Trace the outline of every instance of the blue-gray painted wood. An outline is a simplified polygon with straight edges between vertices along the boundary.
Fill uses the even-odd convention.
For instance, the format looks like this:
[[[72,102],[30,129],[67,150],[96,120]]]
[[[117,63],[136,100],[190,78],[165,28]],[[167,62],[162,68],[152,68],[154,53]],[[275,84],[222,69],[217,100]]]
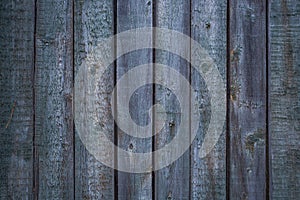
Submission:
[[[82,65],[87,56],[97,45],[102,38],[107,38],[113,34],[113,1],[107,0],[95,0],[91,1],[75,1],[75,6],[74,43],[75,47],[74,51],[75,71],[75,76],[80,67],[87,67]],[[115,195],[114,190],[114,170],[106,166],[99,161],[92,155],[88,151],[80,139],[77,130],[75,136],[75,199],[114,199]],[[111,94],[114,82],[114,70],[112,65],[111,70],[106,75],[104,79],[98,80],[99,82],[94,84],[99,85],[99,92],[97,102],[98,100],[100,108],[97,116],[101,119],[100,123],[103,124],[103,129],[107,130],[107,135],[112,142],[114,139],[114,124],[111,116],[110,95]],[[113,154],[110,158],[114,159]]]
[[[190,154],[189,149],[178,160],[166,167],[155,172],[155,199],[189,199],[190,183]],[[163,106],[166,112],[166,120],[164,128],[155,136],[155,150],[163,148],[166,145],[178,134],[186,134],[189,138],[190,131],[189,127],[185,127],[185,132],[180,133],[178,128],[182,123],[181,106],[191,106],[185,102],[178,102],[178,100],[172,91],[168,88],[157,84],[155,87],[155,103]],[[190,34],[190,0],[179,0],[175,3],[171,0],[157,0],[155,7],[155,23],[157,27],[171,29],[185,34],[189,36]],[[190,74],[190,66],[188,62],[180,57],[169,52],[162,51],[157,49],[155,52],[155,63],[158,63],[166,65],[171,68],[176,70],[184,76],[189,82]],[[163,77],[163,81],[167,83],[173,83],[173,87],[180,93],[186,94],[187,99],[190,95],[190,91],[184,91],[182,86],[177,82],[173,82],[174,78],[168,73],[161,75],[159,70],[154,70],[154,80],[157,77]],[[175,47],[178,42],[177,40],[169,40],[167,44],[171,44]],[[160,35],[155,35],[155,42],[161,42],[159,36]],[[190,57],[190,51],[186,51],[184,57]],[[183,119],[188,121],[190,121],[188,113],[188,119]],[[176,48],[184,48],[179,46]],[[178,146],[177,149],[182,148]]]
[[[299,76],[300,4],[297,0],[269,1],[269,14],[265,1],[230,1],[230,19],[227,19],[227,1],[207,0],[176,1],[148,0],[105,0],[13,1],[2,0],[0,4],[0,131],[2,139],[0,141],[0,199],[179,199],[226,199],[264,199],[268,197],[275,199],[299,199],[300,171],[299,159],[300,135],[300,80]],[[177,30],[191,36],[206,49],[217,65],[222,76],[226,81],[226,58],[230,61],[228,66],[230,82],[229,106],[229,142],[227,152],[225,129],[214,149],[207,157],[200,159],[198,155],[210,117],[210,97],[204,81],[187,62],[172,54],[156,50],[154,56],[152,50],[147,49],[129,53],[121,57],[103,79],[99,80],[99,100],[102,111],[98,113],[111,141],[117,140],[119,146],[125,150],[137,152],[148,152],[162,147],[171,140],[181,119],[176,110],[181,106],[165,87],[151,85],[139,88],[131,99],[130,106],[132,118],[137,124],[144,125],[150,122],[151,115],[145,115],[153,103],[161,103],[167,111],[168,126],[152,140],[133,138],[119,130],[115,130],[111,113],[110,96],[114,82],[118,80],[130,69],[138,65],[156,61],[169,66],[181,72],[194,86],[199,100],[196,105],[201,113],[200,129],[189,151],[171,165],[154,173],[136,174],[117,172],[96,160],[87,150],[74,130],[73,117],[73,75],[79,68],[89,52],[94,48],[102,37],[110,37],[113,33],[140,27],[150,27],[154,21],[157,26]],[[226,54],[226,34],[228,34],[230,51]],[[149,79],[155,78],[149,69]],[[230,22],[230,26],[227,33],[226,22]],[[229,168],[226,168],[226,155],[228,159]],[[165,74],[165,80],[172,78]],[[117,157],[120,164],[123,158]],[[133,44],[136,38],[131,38]],[[228,175],[226,184],[226,169]],[[269,35],[265,34],[269,28]]]
[[[34,85],[35,89],[35,143],[36,147],[35,162],[35,169],[37,178],[36,183],[38,187],[38,199],[73,199],[74,195],[74,159],[73,144],[74,140],[72,103],[73,89],[73,22],[73,17],[72,13],[73,1],[69,0],[50,1],[46,0],[38,0],[36,7],[36,40],[35,81]]]
[[[142,27],[152,27],[152,0],[117,0],[117,10],[116,17],[117,33],[124,31]],[[118,199],[146,199],[144,200],[152,199],[152,173],[133,174],[121,172],[118,172]],[[151,117],[143,113],[148,113],[148,110],[153,103],[152,101],[153,97],[153,89],[151,85],[140,88],[132,97],[129,106],[132,118],[138,125],[146,125],[151,122],[149,121]],[[141,64],[145,64],[153,62],[152,49],[148,50],[144,50],[133,52],[123,56],[117,60],[116,73],[116,82],[129,70]],[[133,138],[119,129],[117,130],[118,146],[127,151],[136,152],[152,152],[152,138],[140,139],[142,138]],[[149,74],[149,80],[153,80],[152,68],[145,72]],[[122,157],[117,155],[117,160],[118,164],[122,164]],[[141,41],[136,41],[135,38],[128,38],[133,44]],[[121,50],[122,46],[117,46],[117,51]],[[117,100],[120,95],[119,90],[117,90]],[[116,112],[118,116],[118,104]],[[133,80],[125,80],[128,81],[135,81]],[[150,161],[153,158],[149,157]],[[134,131],[136,130],[132,129],[130,130]],[[132,166],[135,163],[131,163]]]
[[[198,153],[203,141],[207,129],[211,114],[210,105],[210,96],[204,81],[199,74],[192,70],[191,73],[191,82],[195,89],[196,97],[191,97],[198,99],[197,105],[192,105],[192,107],[197,107],[200,114],[200,120],[199,129],[191,147],[191,199],[226,199],[226,142],[225,127],[223,133],[221,134],[217,143],[210,153],[204,158],[200,159]],[[191,12],[192,16],[191,27],[191,37],[198,42],[208,53],[215,63],[226,84],[226,40],[227,8],[227,2],[224,0],[192,0],[191,5]]]
[[[270,81],[269,94],[270,99],[269,106],[270,121],[269,122],[270,148],[271,174],[270,179],[271,190],[270,195],[273,200],[282,199],[300,199],[300,192],[299,188],[300,182],[300,155],[299,151],[300,147],[300,54],[300,2],[296,0],[283,0],[281,1],[270,1],[270,20],[269,33],[270,48],[269,77]]]
[[[229,184],[230,190],[230,199],[266,199],[266,118],[266,98],[267,92],[266,88],[267,82],[266,69],[266,54],[267,50],[266,37],[266,12],[267,10],[265,1],[238,1],[234,0],[230,2],[230,86],[230,151],[228,152],[230,155],[230,180]]]
[[[33,199],[33,139],[33,86],[34,52],[34,8],[35,4],[33,0],[16,2],[8,0],[2,0],[0,3],[0,133],[1,137],[0,142],[0,199]]]

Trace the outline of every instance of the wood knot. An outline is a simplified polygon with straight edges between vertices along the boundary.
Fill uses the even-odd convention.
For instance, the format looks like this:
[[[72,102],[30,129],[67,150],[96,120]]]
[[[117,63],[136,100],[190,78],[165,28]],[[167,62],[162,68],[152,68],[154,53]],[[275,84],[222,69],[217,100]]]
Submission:
[[[169,122],[169,127],[171,127],[175,126],[175,122],[173,120]]]
[[[210,29],[211,27],[211,26],[210,22],[206,22],[205,27],[207,28],[205,29]]]
[[[129,145],[129,149],[133,150],[131,149],[133,149],[133,144],[131,142]]]

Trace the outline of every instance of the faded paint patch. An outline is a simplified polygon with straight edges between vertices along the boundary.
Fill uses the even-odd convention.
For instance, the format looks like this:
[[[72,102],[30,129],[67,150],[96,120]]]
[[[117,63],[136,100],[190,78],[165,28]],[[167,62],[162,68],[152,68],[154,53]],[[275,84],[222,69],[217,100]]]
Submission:
[[[265,130],[263,129],[256,129],[258,130],[254,132],[247,135],[246,138],[245,143],[246,149],[250,151],[252,153],[254,152],[255,144],[259,142],[264,142],[265,140]]]

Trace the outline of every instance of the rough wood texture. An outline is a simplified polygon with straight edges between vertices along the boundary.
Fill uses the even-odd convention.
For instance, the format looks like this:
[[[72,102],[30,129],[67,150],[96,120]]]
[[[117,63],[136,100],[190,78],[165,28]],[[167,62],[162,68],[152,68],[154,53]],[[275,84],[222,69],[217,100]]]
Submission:
[[[296,0],[275,0],[271,1],[245,0],[95,0],[63,0],[53,1],[47,0],[27,1],[1,0],[0,5],[0,132],[0,199],[197,199],[300,199],[300,55],[300,2]],[[200,113],[200,129],[189,151],[169,166],[153,173],[135,174],[115,171],[99,162],[87,150],[74,130],[73,118],[74,76],[86,57],[97,45],[101,38],[110,36],[114,33],[141,27],[150,27],[154,25],[179,31],[187,34],[200,43],[214,60],[226,83],[226,59],[228,58],[229,89],[229,143],[226,150],[226,138],[225,129],[217,144],[207,157],[200,159],[198,154],[205,136],[211,115],[210,94],[202,77],[185,60],[174,54],[159,50],[145,49],[131,52],[121,57],[97,83],[99,109],[97,115],[103,128],[108,132],[107,137],[126,151],[139,152],[149,152],[163,147],[174,138],[181,120],[180,104],[171,91],[160,85],[148,85],[140,87],[132,96],[129,104],[131,117],[136,124],[144,126],[160,117],[148,112],[153,104],[161,104],[167,112],[167,124],[161,132],[152,138],[141,139],[115,129],[111,112],[110,97],[114,84],[129,70],[139,65],[154,62],[162,63],[178,71],[190,81],[196,92],[197,103],[191,107],[191,118],[195,112],[192,108],[196,107]],[[158,72],[149,67],[149,80],[159,79]],[[115,151],[111,158],[121,164],[125,161]],[[229,39],[228,56],[226,52],[226,34]],[[135,38],[129,38],[129,42],[134,45],[138,42]],[[171,82],[170,74],[166,73],[164,79]],[[230,11],[230,19],[227,19],[227,1]],[[178,41],[168,41],[176,46]],[[117,46],[116,52],[121,50],[122,46]],[[151,42],[162,42],[157,38]],[[117,91],[118,99],[121,93]],[[152,126],[155,130],[157,124]]]
[[[117,3],[117,32],[120,32],[141,27],[147,27],[152,26],[152,1],[148,0],[119,0]],[[134,174],[119,172],[118,175],[118,199],[143,199],[147,200],[152,198],[152,173]],[[139,125],[147,125],[150,121],[150,116],[148,115],[148,109],[152,106],[153,92],[152,85],[146,85],[141,88],[132,96],[129,107],[132,119]],[[151,63],[153,61],[152,50],[143,50],[130,53],[118,59],[117,64],[117,82],[128,70],[141,64]],[[119,128],[118,133],[118,146],[127,151],[138,152],[152,152],[152,138],[141,139],[132,137],[123,132]],[[151,81],[153,76],[151,67],[147,73],[149,74],[149,78]],[[133,44],[141,41],[136,41],[135,38],[128,38]],[[118,156],[118,164],[121,164],[123,158]],[[117,45],[117,52],[123,47]],[[117,93],[117,100],[119,96],[119,90]],[[126,80],[130,82],[135,80]]]
[[[191,105],[198,108],[200,113],[200,119],[199,130],[195,139],[191,147],[191,199],[226,199],[226,139],[225,130],[221,135],[218,142],[212,151],[204,158],[200,160],[198,153],[204,139],[210,117],[210,99],[208,91],[204,81],[199,74],[192,70],[191,73],[191,82],[194,87],[197,94],[198,104],[196,105]],[[214,61],[218,68],[225,82],[226,78],[226,27],[227,3],[223,0],[192,0],[191,7],[192,20],[191,23],[191,37],[202,45]]]
[[[230,95],[230,167],[230,181],[229,183],[231,199],[266,199],[266,125],[266,62],[266,1],[244,1],[232,0],[230,3]]]
[[[271,1],[270,6],[270,87],[269,91],[270,99],[270,124],[269,122],[270,138],[271,180],[271,195],[272,199],[300,199],[300,192],[299,188],[300,182],[300,155],[299,151],[300,147],[300,54],[300,2],[296,0],[284,0],[280,1]]]
[[[190,166],[190,161],[189,150],[176,161],[170,165],[162,169],[155,172],[155,199],[189,199],[189,188],[190,174],[189,170]],[[167,114],[166,117],[167,121],[164,127],[155,137],[155,150],[162,148],[166,145],[178,134],[187,134],[189,138],[190,131],[188,126],[186,128],[186,133],[178,133],[178,128],[181,124],[181,106],[187,106],[185,105],[181,105],[177,98],[171,90],[161,85],[155,85],[155,103],[163,106]],[[158,0],[156,3],[155,22],[157,27],[170,29],[178,31],[190,36],[190,2],[187,0],[179,0],[175,3],[171,0],[164,1]],[[160,63],[176,70],[184,76],[189,82],[190,74],[190,68],[189,63],[177,55],[172,54],[172,53],[159,50],[155,50],[155,63]],[[157,77],[163,77],[163,81],[167,83],[176,84],[175,88],[180,92],[186,94],[187,99],[190,95],[188,90],[184,92],[179,82],[173,82],[175,77],[171,77],[169,73],[161,75],[156,73],[163,73],[154,69],[154,80]],[[167,42],[176,46],[178,41],[174,40],[171,40]],[[155,34],[155,42],[161,42],[159,36]],[[190,57],[190,51],[186,52],[186,57]],[[187,119],[185,120],[189,121],[191,120]]]
[[[36,161],[37,163],[36,170],[38,174],[38,180],[37,184],[39,188],[38,199],[73,199],[74,195],[73,153],[73,131],[72,98],[73,64],[72,50],[73,46],[72,42],[73,38],[72,19],[72,0],[59,1],[37,0],[36,49],[36,58],[35,97],[35,108],[36,112],[35,125],[35,143],[37,150]]]
[[[75,33],[74,38],[75,52],[75,76],[77,70],[81,67],[86,67],[81,65],[83,61],[91,50],[97,46],[99,39],[111,36],[113,33],[113,3],[109,0],[103,0],[101,1],[96,0],[92,1],[75,1]],[[75,199],[114,199],[114,170],[104,165],[88,152],[81,140],[76,131],[75,140]],[[99,89],[100,93],[98,95],[101,108],[101,112],[98,113],[102,123],[109,134],[107,135],[112,142],[113,140],[113,126],[114,128],[113,120],[111,116],[110,96],[109,95],[112,91],[114,80],[114,71],[112,68],[104,79],[99,80]]]
[[[34,0],[18,2],[7,0],[0,1],[0,106],[0,133],[1,137],[0,144],[0,199],[32,199],[33,181],[32,165],[33,165],[32,147],[33,127],[33,72],[34,62],[33,58],[34,52]]]

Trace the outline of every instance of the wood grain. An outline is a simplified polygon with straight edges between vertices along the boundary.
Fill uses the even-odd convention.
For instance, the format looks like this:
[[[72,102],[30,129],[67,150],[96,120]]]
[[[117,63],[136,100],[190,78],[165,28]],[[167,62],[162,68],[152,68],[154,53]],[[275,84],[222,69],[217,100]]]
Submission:
[[[100,1],[95,0],[91,1],[75,1],[75,33],[74,37],[75,53],[75,76],[78,69],[86,66],[81,66],[88,53],[90,53],[98,44],[100,39],[110,37],[113,33],[113,2],[109,0],[104,0]],[[75,199],[114,199],[115,195],[114,190],[114,170],[104,165],[88,152],[79,137],[78,132],[76,132],[75,139]],[[111,66],[108,73],[97,83],[99,91],[98,98],[100,108],[98,115],[100,122],[107,133],[107,137],[112,141],[114,140],[114,123],[111,115],[110,96],[114,82],[114,66]],[[114,159],[112,154],[112,159]]]
[[[175,162],[164,168],[155,172],[155,199],[189,199],[189,187],[190,175],[189,171],[190,165],[190,161],[189,150],[177,160]],[[188,104],[184,104],[187,102],[179,102],[174,93],[168,88],[157,84],[155,87],[155,104],[159,104],[165,108],[167,120],[164,127],[155,137],[155,150],[163,148],[178,134],[186,134],[189,138],[190,132],[189,127],[186,127],[186,133],[180,133],[178,128],[181,124],[182,117],[181,110],[181,106],[191,106]],[[160,0],[156,1],[155,22],[157,27],[175,30],[190,36],[190,1],[186,0],[173,1],[169,0],[165,1]],[[188,62],[177,55],[157,49],[155,52],[155,63],[163,64],[181,73],[189,82],[190,76],[190,66]],[[174,80],[174,77],[170,77],[170,73],[166,73],[162,75],[157,73],[163,73],[158,70],[154,70],[154,79],[158,79],[158,77],[162,77],[163,81],[166,83],[174,84],[173,87],[177,89],[178,93],[184,93],[188,99],[191,93],[188,91],[183,91],[182,87],[179,82]],[[168,40],[168,44],[175,46],[179,42],[176,40]],[[159,36],[160,35],[155,35],[155,42],[161,42]],[[190,51],[186,51],[184,56],[189,57],[190,55]],[[190,121],[188,112],[186,113],[188,117],[187,121]],[[179,46],[176,48],[184,48]],[[179,149],[181,147],[175,147]]]
[[[267,81],[266,70],[266,15],[267,10],[265,1],[242,1],[232,0],[230,3],[230,90],[230,153],[230,179],[230,199],[266,199],[266,113],[266,97],[267,93],[266,86]]]
[[[38,199],[73,199],[74,195],[74,172],[73,159],[74,155],[73,148],[74,133],[73,128],[72,96],[73,76],[73,58],[72,54],[73,46],[72,7],[73,3],[71,0],[61,1],[55,1],[39,0],[37,3],[36,38],[36,57],[35,98],[35,142],[37,154],[36,155],[36,168],[38,179],[36,184],[39,186]]]
[[[300,2],[296,0],[253,1],[249,0],[154,0],[36,0],[23,1],[1,0],[0,5],[0,106],[0,199],[186,199],[300,199],[300,55]],[[213,150],[204,158],[199,158],[199,150],[205,137],[211,116],[211,97],[204,80],[190,64],[179,56],[165,51],[149,49],[134,51],[120,57],[98,81],[99,122],[107,133],[108,138],[126,151],[137,152],[149,152],[162,148],[174,138],[181,121],[180,104],[174,94],[168,89],[160,85],[145,85],[136,90],[129,103],[131,118],[137,125],[145,126],[160,117],[148,112],[153,104],[161,104],[167,112],[167,122],[163,130],[154,137],[143,139],[131,136],[115,126],[112,115],[111,95],[115,82],[131,69],[139,65],[154,62],[164,64],[180,72],[193,86],[197,96],[187,95],[197,99],[196,105],[191,105],[190,121],[194,114],[200,112],[199,130],[190,150],[169,166],[152,173],[135,174],[116,171],[99,162],[88,151],[74,128],[73,119],[74,77],[89,53],[96,47],[101,39],[131,29],[152,26],[167,28],[181,32],[197,40],[213,59],[229,89],[228,102],[227,136],[225,129]],[[147,72],[149,80],[154,80],[162,75],[150,67]],[[114,151],[110,158],[121,165],[125,160]],[[155,32],[150,43],[161,42]],[[171,82],[170,73],[163,74],[165,82]],[[132,45],[137,44],[136,38],[128,38]],[[120,44],[114,53],[123,50]],[[174,47],[179,42],[169,40]],[[176,81],[175,86],[180,90],[181,86]],[[118,115],[119,103],[114,111]],[[120,90],[116,95],[117,99],[121,96]],[[152,132],[157,128],[154,123]]]
[[[200,159],[198,153],[200,149],[208,127],[211,113],[210,106],[210,99],[209,92],[202,77],[192,69],[191,72],[191,82],[196,93],[196,97],[191,97],[198,99],[197,104],[191,106],[197,108],[200,115],[200,122],[198,131],[195,139],[192,144],[191,149],[191,199],[226,199],[226,143],[225,126],[224,131],[221,135],[218,142],[210,153],[204,158]],[[208,53],[214,61],[224,80],[226,83],[226,44],[227,2],[223,0],[192,0],[191,5],[191,12],[192,16],[191,21],[191,37],[198,42]]]
[[[33,94],[34,50],[34,10],[35,4],[33,0],[15,3],[14,1],[4,0],[0,2],[0,108],[0,133],[1,137],[0,144],[0,199],[33,199],[33,173],[32,169],[33,163]]]
[[[300,54],[300,2],[296,0],[284,0],[280,1],[270,1],[270,57],[270,86],[269,90],[270,102],[270,107],[269,111],[270,117],[269,127],[270,133],[270,145],[271,173],[270,181],[271,185],[271,199],[300,199],[300,193],[299,187],[300,183],[300,129]]]
[[[117,33],[136,28],[152,26],[152,0],[119,0],[117,3]],[[152,173],[133,174],[120,172],[118,174],[118,199],[152,199]],[[132,95],[129,107],[132,119],[139,125],[147,125],[150,121],[150,117],[147,113],[152,104],[153,94],[153,90],[152,85],[145,85]],[[146,50],[148,49],[129,53],[119,58],[117,62],[117,81],[130,69],[139,65],[153,62],[152,50]],[[152,152],[152,138],[141,139],[132,137],[123,132],[119,128],[118,132],[118,146],[126,151],[137,152]],[[152,69],[150,67],[148,72],[145,72],[149,74],[149,80],[153,79]],[[137,41],[133,38],[128,38],[132,43],[133,46]],[[118,156],[118,164],[122,164],[122,157]],[[117,51],[121,50],[122,46],[117,46]],[[119,91],[117,89],[117,100],[120,95]],[[118,113],[119,107],[118,104],[117,111]],[[130,165],[134,165],[134,163],[130,163]],[[133,80],[125,80],[128,81],[135,81]],[[149,157],[150,161],[153,158]],[[136,130],[132,129],[130,130],[134,131]]]

